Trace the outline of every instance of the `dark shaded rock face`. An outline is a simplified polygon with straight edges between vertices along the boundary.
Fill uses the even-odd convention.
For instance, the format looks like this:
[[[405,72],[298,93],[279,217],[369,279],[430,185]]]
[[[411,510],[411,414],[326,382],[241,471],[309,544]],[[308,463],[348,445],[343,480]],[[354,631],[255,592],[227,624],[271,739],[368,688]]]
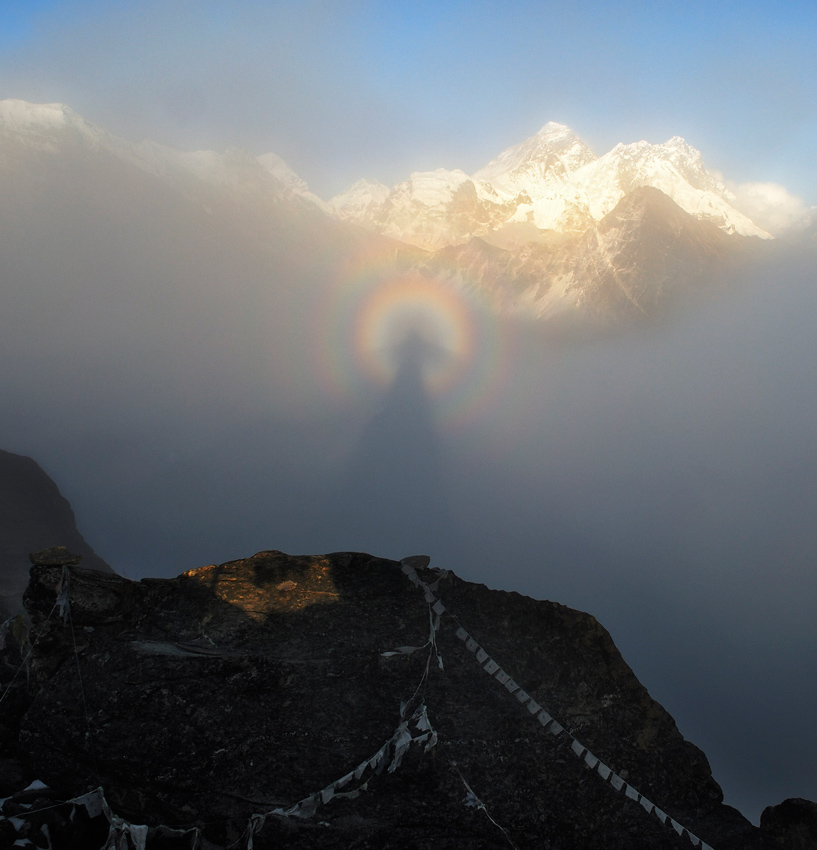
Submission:
[[[693,846],[685,832],[682,837],[612,785],[571,749],[572,734],[636,789],[716,850],[764,848],[759,831],[726,805],[702,753],[682,738],[670,716],[649,695],[622,659],[608,634],[593,617],[557,604],[496,591],[418,565],[420,579],[439,583],[435,592],[446,605],[435,640],[444,668],[431,647],[383,655],[400,647],[424,645],[429,636],[431,608],[397,563],[353,552],[305,558],[264,551],[251,558],[192,571],[173,579],[136,581],[71,567],[65,622],[54,610],[63,568],[35,565],[25,599],[38,639],[32,656],[29,683],[18,681],[9,692],[18,717],[0,719],[17,729],[28,772],[68,799],[101,785],[113,811],[131,823],[201,828],[205,839],[218,847],[245,846],[251,815],[285,810],[346,776],[340,795],[299,808],[302,817],[270,813],[254,834],[254,848],[500,848],[578,850],[657,850]],[[457,630],[461,625],[566,731],[553,736],[524,704],[482,669]],[[402,702],[409,735],[417,739],[395,765]],[[388,742],[382,761],[363,767]],[[165,846],[152,831],[146,848]],[[423,703],[436,739],[423,723]]]
[[[110,572],[111,568],[93,551],[77,529],[74,514],[68,502],[60,493],[55,483],[32,458],[0,450],[0,616],[6,616],[19,608],[29,576],[29,553],[60,544],[81,555],[86,568]]]
[[[761,830],[769,846],[783,850],[815,850],[817,846],[817,803],[802,799],[797,798],[787,800],[779,805],[767,807],[763,812],[761,818]]]

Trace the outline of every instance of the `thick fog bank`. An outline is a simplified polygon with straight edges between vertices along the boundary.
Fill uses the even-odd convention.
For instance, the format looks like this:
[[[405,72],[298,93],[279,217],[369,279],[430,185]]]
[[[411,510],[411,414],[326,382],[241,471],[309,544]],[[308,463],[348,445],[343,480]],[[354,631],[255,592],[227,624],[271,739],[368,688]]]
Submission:
[[[476,579],[590,610],[609,628],[627,660],[658,699],[670,708],[684,733],[706,751],[729,801],[754,818],[776,797],[813,794],[817,748],[808,727],[817,705],[814,671],[817,533],[817,447],[816,414],[817,342],[813,327],[817,298],[811,254],[761,269],[702,310],[690,310],[665,326],[567,348],[528,338],[503,396],[465,433],[449,437],[448,451],[456,460],[451,500],[460,523],[457,556]]]
[[[625,657],[656,698],[675,716],[683,733],[705,750],[729,801],[757,821],[761,808],[789,796],[814,796],[817,750],[810,726],[817,709],[816,658],[817,446],[814,257],[785,255],[719,297],[656,325],[580,342],[551,341],[545,328],[503,322],[496,335],[509,340],[496,378],[468,408],[451,415],[447,398],[424,390],[421,363],[405,359],[391,386],[340,395],[314,369],[322,340],[310,318],[331,296],[333,271],[349,249],[341,237],[319,254],[287,244],[310,228],[252,235],[226,211],[153,208],[106,231],[104,214],[94,213],[100,250],[89,249],[87,223],[72,241],[64,216],[38,231],[38,243],[5,243],[7,307],[2,316],[2,448],[34,456],[70,498],[83,534],[111,565],[129,576],[164,575],[273,548],[295,553],[356,549],[396,558],[421,550],[465,578],[586,609],[609,628]],[[153,216],[165,222],[195,216],[187,234],[161,242]],[[150,238],[138,241],[139,227],[152,228]]]

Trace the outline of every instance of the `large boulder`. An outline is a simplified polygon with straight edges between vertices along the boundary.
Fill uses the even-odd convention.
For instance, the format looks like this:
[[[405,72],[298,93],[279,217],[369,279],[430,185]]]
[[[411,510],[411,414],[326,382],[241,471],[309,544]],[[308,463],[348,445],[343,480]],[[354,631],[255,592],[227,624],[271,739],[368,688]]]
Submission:
[[[413,567],[359,553],[295,558],[272,550],[250,558],[188,572],[174,579],[133,581],[76,567],[34,566],[26,600],[36,638],[19,735],[28,770],[68,800],[101,786],[112,811],[127,823],[201,829],[206,840],[222,848],[253,834],[255,848],[507,848],[558,848],[562,850],[657,850],[694,846],[690,833],[717,850],[764,848],[759,831],[726,805],[702,752],[682,738],[669,714],[652,699],[620,656],[607,631],[591,616],[554,603],[488,589],[413,561]],[[501,682],[504,669],[525,691]],[[147,850],[162,840],[153,829]],[[502,668],[492,671],[484,652]],[[659,819],[652,804],[670,816]]]

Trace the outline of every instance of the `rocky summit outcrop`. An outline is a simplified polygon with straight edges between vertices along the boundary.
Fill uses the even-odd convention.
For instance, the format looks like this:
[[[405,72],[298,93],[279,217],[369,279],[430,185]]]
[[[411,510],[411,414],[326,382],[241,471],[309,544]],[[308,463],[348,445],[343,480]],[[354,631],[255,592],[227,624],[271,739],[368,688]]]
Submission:
[[[768,837],[770,846],[782,850],[812,850],[817,847],[817,803],[799,798],[786,800],[778,806],[767,807],[761,815],[761,828]]]
[[[82,564],[87,568],[111,572],[109,565],[96,554],[77,529],[74,513],[68,501],[63,497],[55,483],[32,458],[0,450],[0,616],[7,616],[20,608],[23,593],[28,582],[29,553],[53,546],[64,545],[82,556]]]
[[[7,641],[0,713],[25,758],[25,779],[44,783],[6,802],[2,813],[46,822],[53,847],[97,847],[111,837],[123,847],[386,848],[550,848],[562,850],[656,850],[706,845],[719,850],[772,847],[737,811],[725,806],[704,754],[682,738],[669,714],[652,699],[623,660],[605,629],[591,616],[558,604],[493,590],[428,567],[426,557],[395,562],[353,552],[300,558],[269,550],[246,559],[189,571],[174,579],[129,580],[76,567],[34,566],[26,596],[31,630]],[[32,648],[28,673],[8,685],[21,644]],[[86,805],[63,803],[101,787],[105,794],[85,798]]]

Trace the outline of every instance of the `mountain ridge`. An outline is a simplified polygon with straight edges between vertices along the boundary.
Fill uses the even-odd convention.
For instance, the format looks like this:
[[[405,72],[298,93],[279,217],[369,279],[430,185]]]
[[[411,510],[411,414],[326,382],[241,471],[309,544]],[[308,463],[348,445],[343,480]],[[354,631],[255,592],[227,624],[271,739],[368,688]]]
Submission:
[[[394,256],[398,268],[439,269],[438,282],[456,285],[457,270],[445,267],[444,257],[461,259],[472,273],[480,265],[475,281],[499,311],[539,320],[570,314],[600,317],[600,293],[614,291],[601,280],[617,262],[647,262],[642,269],[616,269],[613,276],[626,274],[640,292],[627,308],[613,297],[607,322],[650,305],[658,310],[663,293],[684,289],[680,277],[668,286],[670,265],[686,270],[690,291],[698,289],[701,276],[728,254],[741,254],[741,241],[768,242],[769,235],[731,205],[732,196],[724,183],[705,169],[701,153],[677,136],[658,146],[645,142],[618,145],[599,158],[568,127],[551,121],[528,139],[505,150],[472,176],[457,168],[418,172],[391,188],[363,177],[350,190],[325,202],[309,190],[308,184],[274,152],[255,157],[239,150],[182,152],[150,142],[131,143],[95,126],[62,104],[31,104],[17,100],[0,101],[0,162],[20,185],[16,196],[29,206],[33,194],[46,200],[49,183],[39,173],[46,168],[81,173],[108,157],[161,182],[160,191],[180,194],[208,216],[214,207],[239,207],[250,215],[259,242],[277,243],[284,231],[302,232],[317,256],[327,254],[318,247],[373,241],[372,248]],[[651,217],[668,216],[663,227],[618,227],[614,250],[599,235],[602,222],[629,196],[643,188],[663,192],[672,205],[653,203]],[[674,206],[692,219],[735,237],[732,241],[714,240],[679,222]],[[656,246],[622,252],[621,239],[628,234],[633,239],[659,238],[664,261],[655,258]],[[513,257],[489,254],[479,246],[468,247],[476,237],[512,253]],[[303,253],[291,239],[281,251]],[[665,237],[672,232],[687,236],[675,243]],[[19,218],[10,209],[9,224]],[[700,239],[714,249],[701,250]],[[487,280],[489,268],[498,276]]]
[[[643,141],[618,145],[599,158],[568,127],[551,121],[533,136],[505,150],[469,177],[464,172],[443,170],[412,174],[408,180],[396,185],[376,209],[369,205],[359,222],[426,249],[454,243],[461,237],[461,228],[446,232],[439,225],[444,207],[453,208],[456,194],[468,179],[481,205],[480,216],[475,211],[471,235],[484,235],[507,224],[529,222],[541,231],[582,232],[603,218],[626,194],[645,185],[660,189],[691,215],[714,222],[725,232],[768,239],[773,236],[733,206],[736,198],[724,184],[704,168],[701,153],[678,135],[659,145]],[[345,192],[328,202],[334,208],[346,208],[347,198]],[[438,224],[431,239],[423,222],[433,218]],[[433,174],[437,179],[436,191],[430,194],[425,186]],[[422,184],[423,189],[413,190],[414,182]]]

